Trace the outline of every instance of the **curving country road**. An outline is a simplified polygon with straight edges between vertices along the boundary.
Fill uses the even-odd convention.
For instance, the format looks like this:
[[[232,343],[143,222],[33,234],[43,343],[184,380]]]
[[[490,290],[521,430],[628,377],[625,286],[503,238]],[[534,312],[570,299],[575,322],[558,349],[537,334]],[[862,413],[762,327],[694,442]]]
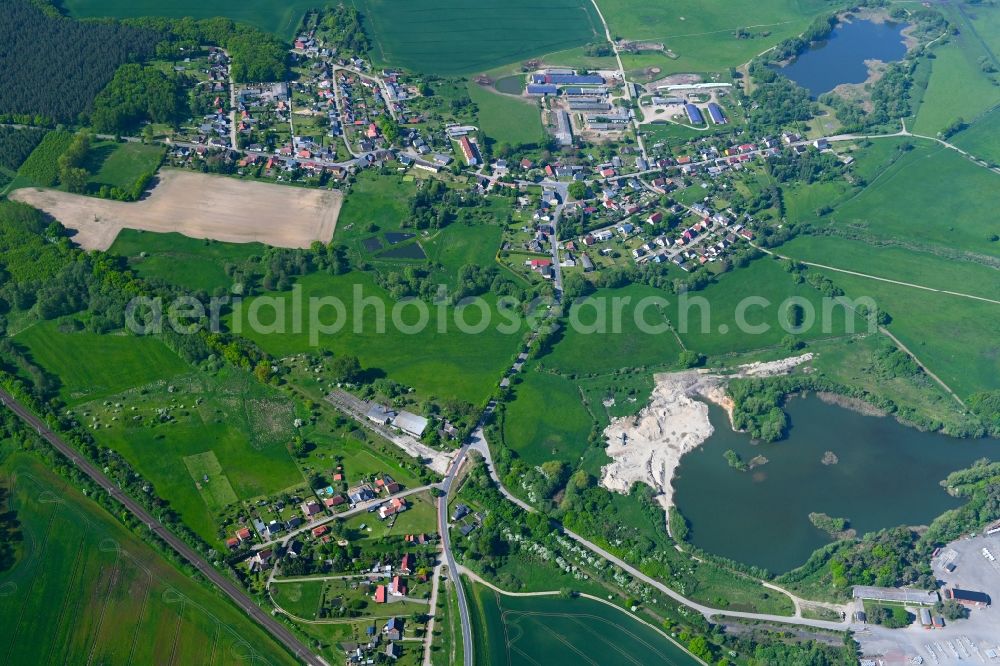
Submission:
[[[454,459],[441,486],[443,493],[438,499],[438,530],[441,538],[445,562],[448,568],[450,577],[455,586],[457,596],[462,628],[463,642],[463,666],[473,666],[473,642],[468,603],[464,590],[458,566],[451,548],[450,533],[448,526],[448,499],[452,484],[470,448],[470,443],[466,442]],[[491,411],[490,407],[486,408]]]
[[[329,666],[325,660],[311,652],[289,629],[274,619],[253,602],[237,585],[214,568],[186,543],[163,526],[137,502],[121,490],[106,476],[72,447],[63,441],[40,419],[4,390],[0,389],[0,402],[30,426],[64,456],[121,504],[183,558],[193,565],[199,572],[224,593],[241,609],[260,624],[269,633],[289,650],[300,662],[313,666]]]

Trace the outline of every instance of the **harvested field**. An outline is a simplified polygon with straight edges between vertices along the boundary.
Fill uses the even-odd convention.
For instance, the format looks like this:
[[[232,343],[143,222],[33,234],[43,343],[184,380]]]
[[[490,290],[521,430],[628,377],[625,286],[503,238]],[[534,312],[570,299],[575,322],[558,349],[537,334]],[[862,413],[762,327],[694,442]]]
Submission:
[[[278,247],[306,248],[314,241],[328,242],[332,239],[343,198],[340,192],[288,187],[183,171],[165,170],[160,173],[158,184],[143,201],[127,203],[88,197],[49,189],[27,188],[14,191],[11,198],[37,207],[77,232],[72,239],[86,250],[107,250],[124,228],[158,232],[176,232],[194,238],[205,238],[234,243],[259,242]]]

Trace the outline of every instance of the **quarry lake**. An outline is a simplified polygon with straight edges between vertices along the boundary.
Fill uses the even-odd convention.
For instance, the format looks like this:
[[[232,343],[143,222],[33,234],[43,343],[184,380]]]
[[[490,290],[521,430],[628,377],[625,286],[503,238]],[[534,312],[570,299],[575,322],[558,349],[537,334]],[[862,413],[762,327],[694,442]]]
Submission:
[[[793,62],[777,70],[809,91],[814,98],[831,91],[837,86],[846,83],[863,83],[868,77],[868,68],[864,61],[874,59],[888,63],[901,59],[907,52],[902,35],[905,25],[891,22],[855,21],[838,25],[828,39],[815,45],[803,53]]]
[[[951,497],[939,484],[950,472],[965,468],[982,456],[1000,460],[1000,439],[959,439],[910,429],[889,418],[867,416],[810,397],[789,399],[786,408],[792,422],[787,439],[773,443],[754,443],[748,435],[733,431],[723,410],[711,406],[710,413],[715,432],[704,445],[683,457],[674,482],[674,501],[691,525],[691,542],[709,552],[781,573],[803,564],[814,550],[832,541],[826,533],[813,526],[807,515],[817,512],[848,519],[858,535],[898,525],[925,525],[946,510],[959,506],[963,500]],[[732,468],[723,455],[731,448],[747,463],[757,456],[765,456],[769,462],[745,472]],[[835,454],[836,462],[832,464],[827,452]]]

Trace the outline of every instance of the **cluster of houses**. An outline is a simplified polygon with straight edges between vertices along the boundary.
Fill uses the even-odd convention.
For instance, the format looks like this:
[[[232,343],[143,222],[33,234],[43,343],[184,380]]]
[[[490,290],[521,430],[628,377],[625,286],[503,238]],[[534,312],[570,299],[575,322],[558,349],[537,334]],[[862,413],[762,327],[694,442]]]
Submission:
[[[383,654],[390,659],[395,660],[401,657],[403,652],[400,642],[404,635],[405,620],[397,617],[390,617],[379,629],[377,625],[366,626],[366,643],[351,642],[344,642],[340,644],[346,656],[346,664],[374,664],[379,653]]]
[[[485,515],[481,512],[473,512],[472,509],[462,502],[455,505],[451,515],[451,521],[459,526],[459,531],[462,536],[468,536],[480,526],[485,518]]]

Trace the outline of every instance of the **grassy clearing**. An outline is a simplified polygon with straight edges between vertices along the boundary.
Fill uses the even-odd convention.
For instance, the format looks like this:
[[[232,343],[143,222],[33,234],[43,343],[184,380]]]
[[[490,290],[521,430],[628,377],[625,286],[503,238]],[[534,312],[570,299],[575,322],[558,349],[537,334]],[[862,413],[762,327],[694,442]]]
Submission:
[[[477,659],[490,666],[537,663],[565,663],[567,659],[605,664],[634,662],[636,654],[643,654],[643,663],[655,663],[667,666],[685,666],[699,663],[659,631],[638,620],[628,612],[585,598],[563,598],[559,596],[515,597],[501,595],[479,584],[469,584]]]
[[[163,234],[123,229],[108,252],[128,258],[129,265],[141,278],[149,280],[162,280],[194,291],[201,290],[211,293],[217,289],[229,289],[233,281],[225,274],[226,263],[239,263],[254,255],[262,255],[265,249],[264,244],[254,243],[243,244],[223,243],[205,239],[195,239],[175,233]]]
[[[522,381],[514,385],[515,398],[508,406],[504,426],[505,443],[530,465],[538,465],[549,460],[558,459],[576,465],[588,446],[588,438],[591,428],[592,418],[582,403],[579,389],[573,381],[549,373],[533,371],[529,368]]]
[[[897,155],[890,165],[868,180],[868,185],[825,218],[828,224],[858,232],[923,245],[1000,256],[1000,245],[989,238],[997,230],[992,218],[1000,200],[996,192],[997,175],[970,162],[956,152],[927,141],[913,141],[913,149]],[[863,173],[871,173],[871,161],[882,167],[885,163],[885,152],[868,157],[862,156],[858,161]],[[901,146],[902,140],[886,139],[892,145]]]
[[[981,264],[955,260],[913,250],[890,246],[881,247],[865,242],[830,236],[799,236],[777,249],[781,254],[798,260],[812,262],[938,289],[955,291],[995,299],[1000,292],[1000,271]],[[836,281],[835,275],[829,276]]]
[[[535,100],[519,99],[499,94],[471,81],[468,84],[469,95],[478,108],[478,116],[481,128],[488,137],[499,143],[507,143],[512,145],[538,143],[543,137],[540,108]]]
[[[960,148],[978,157],[994,164],[1000,164],[1000,108],[994,108],[970,124],[969,128],[952,137],[949,141]]]
[[[672,299],[668,312],[686,348],[711,356],[748,351],[779,345],[788,334],[782,327],[782,316],[786,317],[790,298],[801,298],[812,305],[817,315],[817,323],[797,337],[806,340],[844,335],[847,317],[842,308],[835,309],[825,327],[822,318],[822,295],[807,284],[794,284],[791,275],[785,272],[778,262],[770,259],[759,259],[743,269],[737,269],[723,275],[713,284],[698,292],[691,294],[687,304],[677,296]],[[738,318],[740,306],[745,307],[744,318],[746,326],[741,325]],[[856,322],[856,330],[862,330],[861,322]]]
[[[0,574],[4,600],[0,607],[0,620],[6,628],[1,648],[4,664],[65,663],[91,659],[96,663],[155,663],[169,656],[179,663],[232,664],[247,659],[273,664],[296,663],[271,637],[226,600],[193,582],[78,492],[33,459],[17,455],[7,459],[0,469],[6,479],[16,479],[12,500],[24,537],[22,555],[13,568]]]
[[[850,296],[867,295],[875,299],[881,308],[894,317],[888,327],[912,352],[960,396],[964,398],[977,391],[997,389],[1000,370],[1000,309],[995,305],[958,298],[948,295],[927,292],[842,274],[829,274],[830,278]]]
[[[66,0],[63,4],[71,15],[82,18],[99,17],[109,17],[128,18],[150,16],[209,18],[223,16],[234,20],[251,24],[276,34],[285,39],[293,37],[305,12],[318,6],[314,0],[290,0],[278,4],[270,0],[219,0],[209,3],[192,0],[176,0],[167,4],[153,0]]]
[[[483,401],[499,380],[502,370],[512,357],[521,339],[520,332],[509,335],[499,332],[496,327],[502,322],[494,309],[491,313],[492,325],[481,334],[463,333],[456,326],[453,317],[456,310],[450,308],[439,310],[446,318],[445,332],[439,332],[437,324],[438,308],[434,308],[429,325],[410,335],[406,329],[419,321],[414,304],[403,307],[396,303],[363,272],[339,276],[316,274],[300,279],[304,302],[311,298],[333,297],[345,305],[346,324],[330,306],[319,312],[321,322],[332,325],[339,319],[344,327],[334,334],[319,335],[316,341],[321,349],[328,349],[339,355],[356,355],[365,368],[416,389],[421,395],[460,399],[474,403]],[[257,299],[251,299],[243,307],[242,333],[273,355],[281,357],[316,349],[311,344],[307,325],[298,333],[294,332],[291,307],[286,309],[275,332],[270,334],[263,328],[253,331],[246,323],[250,314],[258,308]],[[260,320],[263,325],[276,322],[274,310],[261,301]],[[471,325],[480,322],[480,310],[475,306],[459,310]],[[377,301],[380,305],[364,304],[356,295]],[[488,295],[485,302],[493,304]]]
[[[247,373],[228,369],[215,377],[200,372],[165,377],[108,397],[109,407],[98,401],[78,405],[75,410],[78,419],[92,427],[97,442],[122,453],[171,505],[189,526],[210,543],[221,542],[214,503],[225,498],[222,494],[203,494],[197,484],[206,488],[214,483],[211,473],[209,484],[203,484],[201,476],[194,478],[185,459],[212,451],[220,469],[216,474],[225,473],[237,498],[243,500],[276,493],[301,483],[303,478],[285,447],[295,434],[293,422],[297,415],[294,403],[271,387],[262,385]]]
[[[931,75],[916,114],[916,120],[910,129],[917,134],[935,135],[960,117],[970,121],[1000,102],[1000,90],[987,78],[979,62],[980,58],[987,57],[987,50],[971,31],[964,29],[957,11],[948,11],[949,21],[957,21],[962,34],[949,36],[949,42],[933,51],[935,57],[931,62]]]
[[[552,352],[543,359],[544,366],[565,373],[581,374],[602,373],[623,369],[667,366],[676,363],[681,347],[676,336],[665,327],[664,309],[656,299],[673,300],[673,296],[657,289],[640,285],[635,285],[622,289],[602,289],[584,301],[570,308],[570,323],[563,337]]]
[[[183,461],[206,503],[211,510],[219,512],[239,500],[213,451],[208,451],[203,453],[184,457]]]
[[[160,341],[152,337],[140,337],[127,334],[103,335],[82,331],[63,333],[55,320],[36,324],[16,335],[15,341],[27,347],[40,366],[61,381],[60,396],[71,405],[113,395],[133,386],[144,384],[191,370],[188,365]]]
[[[556,0],[541,6],[529,0],[487,0],[477,3],[468,3],[457,0],[416,0],[402,5],[385,0],[353,0],[366,19],[373,35],[375,59],[388,64],[405,67],[417,72],[452,74],[480,72],[530,57],[585,44],[603,35],[590,3],[583,0]]]
[[[841,7],[832,0],[760,0],[750,3],[735,3],[724,0],[676,0],[668,4],[651,0],[600,0],[601,9],[614,37],[661,41],[679,57],[673,60],[664,60],[664,72],[719,71],[740,65],[779,42],[802,32],[818,14]],[[745,27],[753,37],[741,40],[735,32]]]
[[[158,168],[166,150],[163,146],[145,145],[138,143],[119,143],[107,142],[93,145],[84,166],[94,174],[89,181],[91,187],[97,189],[104,185],[122,188],[130,188],[143,173],[153,172]]]

